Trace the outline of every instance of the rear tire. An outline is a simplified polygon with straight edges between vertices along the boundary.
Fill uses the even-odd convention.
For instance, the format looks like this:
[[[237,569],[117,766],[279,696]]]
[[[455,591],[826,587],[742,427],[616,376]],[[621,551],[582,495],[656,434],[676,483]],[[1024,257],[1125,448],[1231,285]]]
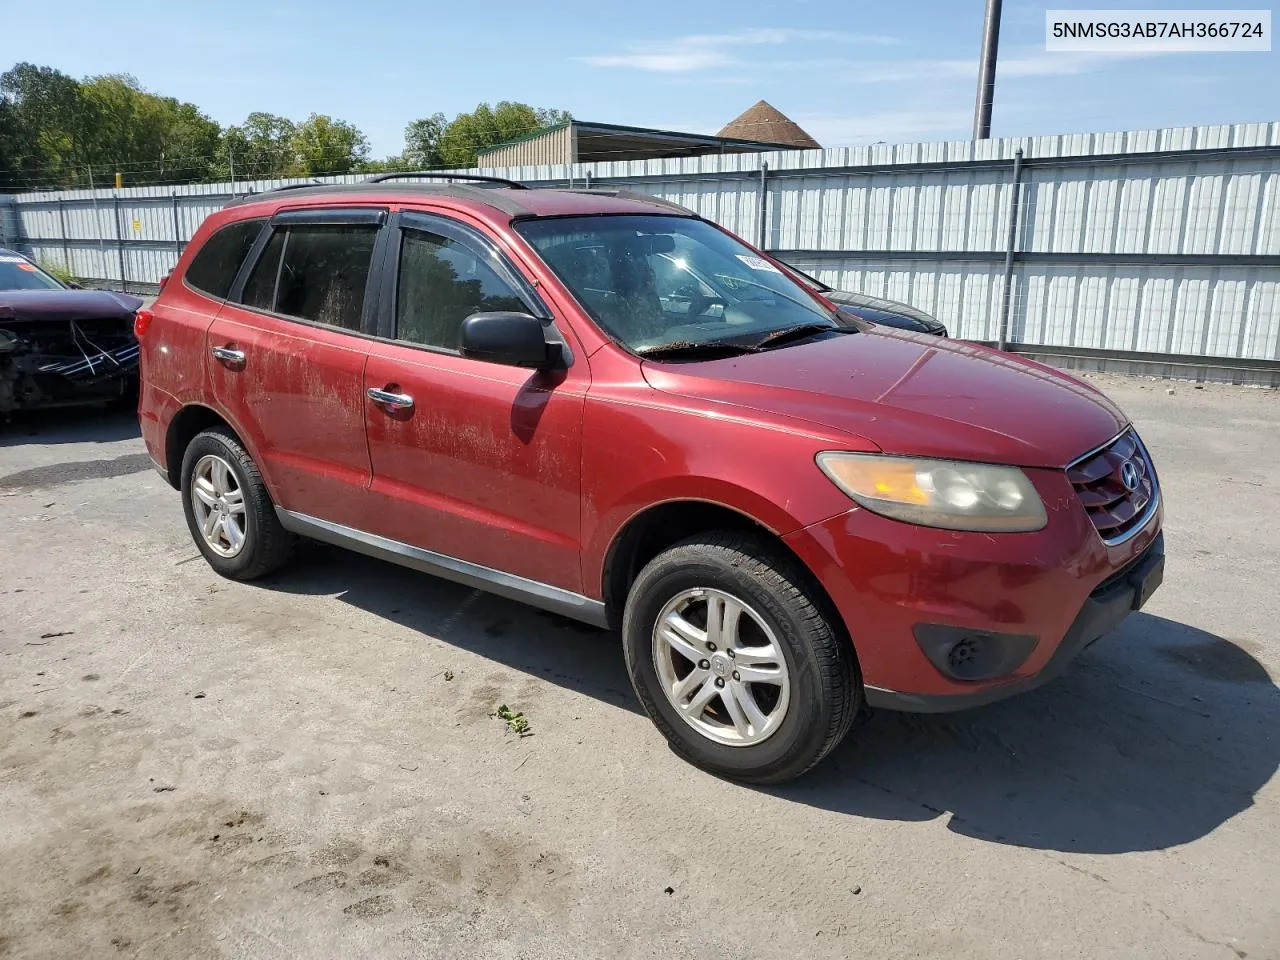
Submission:
[[[855,655],[829,603],[796,559],[764,537],[725,532],[698,535],[663,552],[643,569],[630,589],[621,628],[629,675],[643,707],[678,756],[715,775],[755,784],[780,783],[802,775],[829,753],[846,735],[864,699]]]
[[[222,427],[213,427],[195,436],[185,450],[181,470],[181,488],[184,510],[191,535],[210,566],[222,576],[237,580],[249,580],[264,576],[282,567],[290,558],[295,540],[279,522],[274,505],[254,461],[231,431]]]

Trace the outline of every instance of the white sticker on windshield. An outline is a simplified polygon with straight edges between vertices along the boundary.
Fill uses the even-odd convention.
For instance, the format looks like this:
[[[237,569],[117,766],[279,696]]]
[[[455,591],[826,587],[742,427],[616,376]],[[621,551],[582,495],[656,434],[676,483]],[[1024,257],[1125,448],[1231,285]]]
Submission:
[[[736,255],[738,259],[751,269],[759,271],[779,273],[782,272],[778,268],[768,261],[763,258],[752,255]]]
[[[0,262],[17,263],[24,263],[28,262],[24,258],[16,256],[0,256]]]

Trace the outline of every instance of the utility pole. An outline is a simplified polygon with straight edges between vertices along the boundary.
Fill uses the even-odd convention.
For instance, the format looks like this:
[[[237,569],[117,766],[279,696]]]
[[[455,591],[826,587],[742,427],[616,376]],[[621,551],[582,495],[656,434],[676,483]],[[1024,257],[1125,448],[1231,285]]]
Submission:
[[[990,139],[991,113],[994,95],[996,68],[1002,6],[1002,0],[986,0],[986,5],[973,131],[973,140]]]
[[[233,149],[232,144],[228,141],[228,151],[229,173],[233,198],[235,195],[235,179],[234,170]]]

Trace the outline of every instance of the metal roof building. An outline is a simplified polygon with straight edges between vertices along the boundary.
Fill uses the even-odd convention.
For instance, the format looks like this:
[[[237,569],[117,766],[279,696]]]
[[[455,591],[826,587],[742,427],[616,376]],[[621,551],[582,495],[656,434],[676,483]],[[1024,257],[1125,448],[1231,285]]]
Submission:
[[[791,144],[728,136],[716,136],[574,120],[533,132],[523,137],[482,150],[478,154],[477,166],[486,168],[624,160],[633,160],[735,153],[759,153],[791,148]]]

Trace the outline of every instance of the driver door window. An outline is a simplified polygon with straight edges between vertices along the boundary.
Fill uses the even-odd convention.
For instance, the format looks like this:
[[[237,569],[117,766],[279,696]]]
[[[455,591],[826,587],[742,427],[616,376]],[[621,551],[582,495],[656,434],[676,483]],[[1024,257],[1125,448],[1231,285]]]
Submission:
[[[396,339],[417,345],[457,351],[462,322],[474,313],[502,311],[527,312],[529,308],[514,288],[493,269],[485,259],[457,240],[414,228],[404,232],[400,252],[396,299]]]

